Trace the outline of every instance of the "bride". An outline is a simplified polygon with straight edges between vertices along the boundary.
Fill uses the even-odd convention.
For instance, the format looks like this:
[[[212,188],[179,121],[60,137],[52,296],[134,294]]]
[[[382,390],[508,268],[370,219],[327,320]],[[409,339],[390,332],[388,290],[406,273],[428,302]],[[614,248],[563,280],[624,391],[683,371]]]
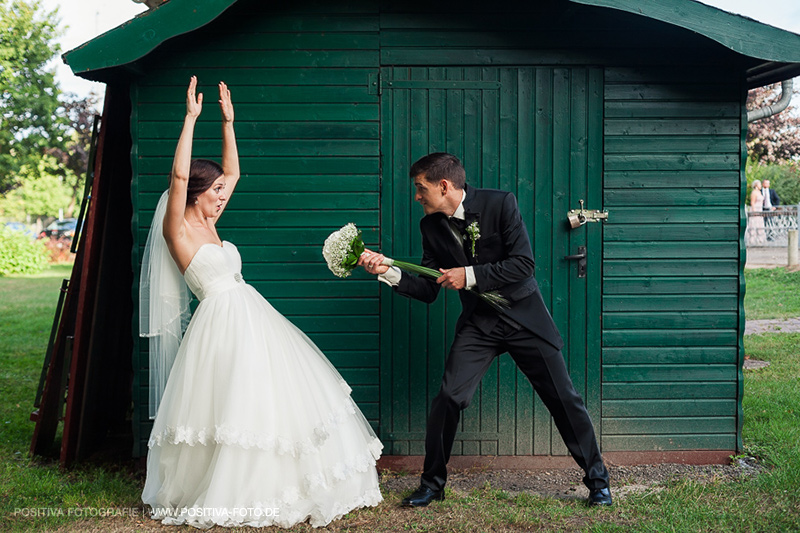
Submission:
[[[144,256],[140,289],[141,336],[150,337],[151,415],[156,417],[148,444],[147,475],[142,500],[152,507],[152,517],[168,524],[187,524],[202,528],[245,525],[290,527],[305,521],[318,528],[357,508],[376,505],[382,500],[375,465],[383,446],[350,396],[350,388],[315,345],[241,278],[241,258],[234,244],[219,239],[215,226],[240,178],[230,93],[225,83],[219,83],[223,148],[222,165],[206,160],[191,160],[194,126],[202,108],[202,94],[196,94],[197,79],[192,76],[187,93],[187,111],[175,155],[168,191],[164,193],[156,210]],[[188,287],[200,301],[190,322]]]

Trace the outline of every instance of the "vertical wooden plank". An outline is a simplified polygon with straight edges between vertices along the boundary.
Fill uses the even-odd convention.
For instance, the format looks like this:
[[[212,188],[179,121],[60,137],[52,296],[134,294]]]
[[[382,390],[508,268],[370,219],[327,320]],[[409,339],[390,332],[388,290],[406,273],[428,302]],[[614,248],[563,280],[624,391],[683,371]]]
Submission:
[[[499,132],[499,91],[493,90],[481,90],[481,137],[480,141],[482,156],[482,166],[481,171],[483,187],[495,188],[499,186],[500,137]],[[481,432],[494,433],[498,432],[498,400],[500,388],[499,361],[497,357],[487,372],[481,383],[480,390],[480,401],[479,426]],[[485,81],[499,81],[499,69],[485,67],[480,70],[480,80]],[[490,453],[484,450],[497,450],[497,438],[488,436],[480,441],[480,453]]]
[[[429,98],[428,101],[428,153],[441,152],[447,152],[447,129],[446,124],[448,118],[446,112],[446,89],[428,89]],[[431,68],[428,73],[429,79],[439,81],[445,79],[445,68]]]
[[[535,154],[536,168],[534,188],[534,211],[535,223],[533,236],[534,256],[536,265],[536,276],[545,305],[552,310],[552,267],[551,263],[552,247],[551,237],[552,219],[553,175],[553,69],[543,68],[535,68]],[[534,454],[550,454],[551,433],[549,412],[536,394],[534,404]]]
[[[499,188],[500,179],[499,177],[500,143],[499,120],[499,90],[481,90],[481,123],[482,121],[480,144],[481,142],[482,162],[481,170],[482,178],[482,186],[488,188]],[[480,80],[485,81],[499,81],[499,68],[483,68],[480,72]]]
[[[394,439],[390,437],[394,427],[394,400],[396,393],[394,383],[394,349],[397,333],[392,326],[395,322],[394,315],[395,307],[392,297],[392,289],[385,285],[381,288],[380,299],[381,320],[380,389],[380,437],[386,447],[384,452],[388,455],[398,453],[394,446]],[[394,253],[394,239],[393,224],[395,198],[394,184],[397,183],[394,142],[394,92],[386,91],[381,101],[381,249],[388,253]],[[381,69],[381,78],[392,77],[392,69]]]
[[[394,308],[391,288],[381,283],[380,296],[380,320],[381,324],[380,347],[380,377],[379,383],[380,393],[380,437],[385,447],[384,454],[391,455],[397,453],[393,446],[394,439],[390,437],[393,427],[394,413],[393,356],[395,337],[393,312]],[[394,215],[394,185],[397,180],[394,158],[394,128],[390,126],[393,122],[394,110],[394,91],[384,91],[381,100],[381,180],[380,249],[388,254],[394,253],[393,219]],[[380,75],[381,78],[391,78],[392,69],[383,68]]]
[[[431,356],[428,352],[428,333],[437,326],[429,320],[429,306],[420,302],[410,301],[409,359],[410,413],[410,431],[418,431],[426,426],[429,399],[436,393],[428,389]],[[410,93],[409,123],[411,159],[407,162],[406,169],[417,159],[427,154],[429,150],[429,137],[430,133],[428,111],[429,101],[427,89],[405,91]],[[410,253],[416,262],[422,255],[421,235],[418,229],[418,218],[415,214],[416,204],[413,198],[413,192],[408,179],[398,177],[409,192],[408,219],[402,223],[407,225],[411,234]],[[428,70],[423,68],[411,68],[410,75],[411,80],[428,80]],[[412,441],[411,454],[424,454],[424,441]]]
[[[463,441],[458,439],[456,440],[455,440],[451,451],[451,455],[455,456],[460,455],[466,455],[468,454],[464,451],[463,442]]]
[[[428,138],[429,133],[428,124],[428,89],[414,89],[409,91],[411,104],[410,111],[410,120],[409,124],[411,137],[410,141],[412,158],[409,162],[409,166],[414,161],[430,152]],[[423,68],[410,68],[410,80],[421,81],[426,80],[428,76],[428,70]]]
[[[465,92],[460,89],[447,89],[446,94],[446,112],[447,118],[445,127],[447,143],[447,152],[457,156],[464,164],[466,151],[465,98]],[[456,292],[444,290],[442,295],[445,317],[445,321],[443,330],[444,336],[444,348],[441,359],[441,375],[444,369],[444,362],[449,354],[449,349],[454,340],[455,325],[461,310],[460,300]],[[446,80],[459,81],[464,79],[464,69],[459,67],[447,67],[445,74]],[[458,455],[462,453],[460,440],[453,449],[452,453]],[[473,177],[467,168],[467,183],[473,183]]]
[[[574,264],[567,268],[567,262],[562,258],[570,254],[568,238],[563,220],[569,208],[570,168],[570,150],[571,146],[570,133],[570,70],[558,68],[553,71],[553,140],[553,184],[551,214],[552,247],[550,251],[552,267],[552,305],[550,309],[554,320],[561,332],[566,338],[570,338],[569,329],[571,325],[569,303],[570,281]],[[551,453],[555,455],[563,455],[568,452],[553,423],[551,429]],[[564,354],[568,369],[570,364],[568,351]]]
[[[587,163],[588,136],[587,125],[587,69],[573,68],[571,72],[570,95],[570,163],[569,192],[566,203],[568,209],[579,206],[578,200],[584,200],[588,208],[595,209],[588,202]],[[583,398],[586,394],[586,312],[587,278],[578,278],[577,273],[577,264],[573,261],[563,261],[562,265],[567,273],[568,292],[564,294],[569,300],[569,313],[568,318],[569,328],[566,349],[570,374],[575,388]],[[580,246],[586,246],[586,233],[591,230],[588,224],[576,229],[565,229],[568,245],[567,254],[575,254]],[[568,227],[563,221],[564,214],[556,217],[556,224],[564,228]]]
[[[524,149],[519,143],[518,137],[519,119],[518,103],[517,98],[519,69],[504,68],[500,70],[499,115],[499,188],[514,193],[520,204],[518,185],[519,176],[517,166],[521,153]]]
[[[409,114],[409,122],[405,125],[409,129],[410,137],[409,152],[407,160],[399,162],[404,171],[404,184],[409,192],[408,199],[408,207],[410,235],[409,255],[417,261],[422,255],[422,244],[421,234],[418,229],[420,220],[424,214],[421,208],[414,199],[413,185],[408,179],[408,170],[413,162],[428,154],[429,134],[427,129],[428,115],[428,93],[427,89],[419,90],[410,90],[404,90],[409,96],[410,105]],[[426,80],[428,76],[428,68],[408,68],[406,80]]]
[[[481,440],[477,441],[478,445],[478,453],[483,454],[491,454],[492,449],[497,454],[497,437],[495,436],[498,431],[497,423],[498,419],[497,411],[498,407],[498,398],[500,371],[500,357],[495,357],[494,361],[487,372],[481,383],[481,387],[482,391],[480,405],[476,405],[476,412],[479,408],[479,430],[482,434]]]
[[[475,407],[479,409],[479,430],[483,433],[494,433],[498,432],[498,401],[500,385],[499,378],[500,371],[499,366],[499,357],[496,357],[486,374],[481,383],[481,393],[480,404]],[[496,450],[497,444],[497,440],[495,436],[487,437],[482,439],[481,450],[483,450],[484,443],[492,441]]]
[[[517,194],[517,166],[518,152],[525,150],[520,146],[517,136],[519,124],[517,105],[517,69],[506,68],[499,71],[501,86],[499,96],[499,187]],[[511,455],[515,453],[516,432],[515,428],[516,410],[516,390],[517,368],[509,356],[503,354],[499,361],[498,429],[499,435],[497,453],[501,455]]]
[[[483,186],[481,141],[482,137],[482,91],[478,89],[465,89],[464,94],[464,127],[465,151],[462,162],[466,171],[468,183],[479,187]],[[482,401],[482,387],[479,386],[469,408],[464,411],[462,415],[461,431],[465,432],[476,433],[480,431],[480,405]],[[462,453],[466,455],[479,454],[479,444],[474,441],[463,442]],[[481,73],[479,68],[464,68],[464,80],[479,81]]]
[[[447,115],[446,136],[447,141],[446,148],[447,152],[457,156],[464,162],[465,155],[464,96],[464,91],[460,90],[448,90],[446,93],[446,111]],[[450,67],[446,69],[446,80],[457,81],[463,79],[463,69],[454,67]],[[471,183],[470,178],[469,173],[467,177],[469,183]]]
[[[427,379],[426,414],[434,397],[438,394],[442,377],[444,373],[444,364],[448,348],[446,341],[447,315],[444,296],[440,295],[439,299],[428,307]],[[430,89],[429,94],[428,127],[428,152],[447,151],[448,120],[447,107],[447,91],[443,89]],[[446,78],[446,69],[442,68],[429,69],[429,79],[441,80]],[[424,432],[424,423],[419,429]]]
[[[584,400],[598,436],[602,435],[601,426],[601,395],[602,319],[603,223],[598,223],[588,229],[587,248],[589,267],[587,274],[587,294],[586,357],[587,379],[586,393]],[[587,175],[588,185],[587,200],[593,209],[603,209],[603,171],[602,167],[603,133],[603,69],[590,67],[588,75],[587,98]]]
[[[526,224],[529,235],[534,237],[534,180],[536,164],[535,155],[535,131],[534,70],[530,68],[519,69],[517,88],[518,127],[517,125],[518,149],[516,156],[518,160],[517,183],[517,194],[521,215]],[[527,378],[520,372],[516,370],[516,428],[515,453],[519,455],[528,455],[534,453],[533,441],[534,429],[534,392]]]
[[[482,136],[482,97],[480,89],[465,89],[464,94],[464,134],[465,144],[462,162],[466,170],[468,183],[479,187],[483,187],[482,164],[482,148],[479,143]],[[476,68],[464,68],[464,80],[478,81],[480,77],[480,70]]]
[[[410,257],[410,221],[409,188],[402,178],[400,169],[405,167],[404,161],[408,161],[410,157],[409,90],[393,90],[393,117],[391,123],[393,131],[393,151],[395,162],[392,185],[394,193],[393,213],[391,231],[394,236],[394,247],[388,252],[396,257]],[[410,301],[404,298],[393,298],[393,321],[391,327],[396,336],[393,340],[393,363],[391,385],[393,389],[393,432],[407,433],[412,429],[410,423],[410,397],[413,392],[410,386],[409,377],[410,362],[409,357],[410,347],[408,343],[411,332]],[[408,79],[407,69],[395,68],[392,75],[392,79]],[[395,453],[407,453],[407,447],[398,449]],[[402,446],[399,438],[395,446]]]

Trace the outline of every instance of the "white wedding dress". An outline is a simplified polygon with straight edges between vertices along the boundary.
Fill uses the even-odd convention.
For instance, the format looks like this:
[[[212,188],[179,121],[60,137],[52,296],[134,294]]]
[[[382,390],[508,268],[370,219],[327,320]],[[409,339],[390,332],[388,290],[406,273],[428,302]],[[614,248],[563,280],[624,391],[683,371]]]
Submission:
[[[225,241],[222,247],[210,243],[200,247],[183,277],[200,301],[183,338],[167,383],[148,444],[147,478],[141,499],[153,508],[153,517],[169,524],[188,524],[201,528],[245,525],[290,527],[305,520],[315,527],[323,526],[356,508],[377,505],[382,499],[375,465],[383,446],[350,396],[350,387],[310,339],[269,304],[254,288],[242,281],[240,256],[235,245]]]

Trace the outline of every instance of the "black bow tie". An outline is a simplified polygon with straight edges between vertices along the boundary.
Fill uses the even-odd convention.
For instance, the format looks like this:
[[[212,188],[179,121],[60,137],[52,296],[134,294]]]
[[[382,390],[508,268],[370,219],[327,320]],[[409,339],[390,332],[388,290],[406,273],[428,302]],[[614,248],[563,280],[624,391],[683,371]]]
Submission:
[[[449,220],[450,224],[455,228],[462,234],[464,234],[466,229],[466,220],[454,217],[450,217]]]

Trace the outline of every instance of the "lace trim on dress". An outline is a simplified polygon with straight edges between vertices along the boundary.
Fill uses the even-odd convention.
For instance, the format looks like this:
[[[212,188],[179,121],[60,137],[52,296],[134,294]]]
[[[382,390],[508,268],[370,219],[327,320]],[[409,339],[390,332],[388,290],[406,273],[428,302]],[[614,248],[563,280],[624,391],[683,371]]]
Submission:
[[[275,435],[268,435],[247,431],[243,431],[223,424],[210,428],[203,428],[197,429],[186,426],[168,427],[158,434],[152,434],[148,442],[148,448],[170,444],[176,444],[185,443],[191,446],[198,444],[205,445],[212,443],[227,445],[235,445],[247,449],[255,447],[269,451],[275,451],[282,455],[288,454],[294,456],[316,453],[329,437],[331,433],[348,417],[356,413],[356,408],[352,399],[348,396],[341,407],[331,412],[323,423],[312,430],[309,436],[299,441],[294,441],[286,437]],[[374,443],[370,443],[370,450],[374,453],[375,448]],[[381,455],[379,451],[376,459]]]
[[[372,468],[375,468],[376,462],[381,453],[376,457],[373,450],[376,440],[382,449],[382,445],[378,439],[374,439],[368,446],[368,452],[350,457],[345,460],[340,461],[323,471],[316,474],[310,474],[305,476],[304,483],[306,491],[321,489],[332,490],[337,482],[346,480],[356,474],[365,472]]]
[[[368,444],[368,448],[371,454],[376,461],[380,458],[384,447],[382,443],[378,437],[374,437],[370,443]]]
[[[259,501],[233,508],[206,508],[197,506],[177,508],[154,506],[150,517],[169,525],[189,524],[196,527],[207,528],[217,524],[228,527],[239,525],[263,526],[276,525],[287,528],[307,520],[315,527],[323,526],[357,508],[377,505],[383,499],[379,489],[370,489],[353,501],[333,504],[331,512],[324,516],[320,507],[329,502],[314,502],[314,496],[335,494],[339,484],[375,468],[376,461],[371,451],[344,459],[320,473],[305,476],[302,487],[293,486],[285,488],[279,498],[272,501]],[[316,507],[309,512],[298,510],[298,502],[311,501]]]

